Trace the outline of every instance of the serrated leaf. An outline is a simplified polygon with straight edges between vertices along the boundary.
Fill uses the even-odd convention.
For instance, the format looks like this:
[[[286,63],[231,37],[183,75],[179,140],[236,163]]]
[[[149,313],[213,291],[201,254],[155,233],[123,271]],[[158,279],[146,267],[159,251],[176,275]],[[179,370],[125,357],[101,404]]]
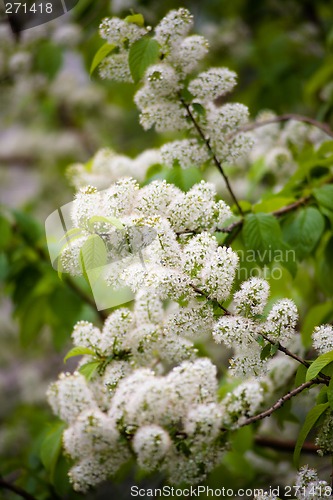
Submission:
[[[51,483],[53,482],[54,472],[61,451],[62,443],[62,436],[63,432],[66,427],[66,424],[62,422],[57,422],[50,430],[41,444],[40,455],[41,460],[46,470],[48,471]]]
[[[324,185],[324,186],[314,189],[313,192],[314,196],[317,201],[319,205],[329,210],[333,210],[333,185]]]
[[[101,362],[99,361],[92,361],[87,363],[86,363],[79,368],[79,372],[83,375],[85,376],[85,377],[88,381],[91,380],[91,379],[98,368]]]
[[[310,431],[314,426],[321,415],[326,411],[330,404],[328,403],[318,405],[311,409],[307,416],[298,436],[294,451],[294,462],[297,469],[299,465],[299,460],[302,447],[305,440]]]
[[[312,252],[319,241],[325,227],[325,221],[323,216],[319,211],[319,210],[313,207],[308,207],[299,210],[290,216],[288,218],[283,225],[283,232],[284,238],[287,243],[296,253],[301,260]]]
[[[123,20],[126,22],[135,24],[140,27],[144,27],[144,18],[142,14],[131,14],[133,15],[129,15]]]
[[[115,227],[120,230],[124,230],[125,226],[122,224],[121,220],[115,217],[94,216],[89,219],[88,224],[89,230],[93,230],[94,228],[94,224],[98,223],[102,223],[109,224]]]
[[[139,82],[142,78],[147,68],[151,65],[155,63],[158,59],[160,47],[157,41],[153,39],[148,36],[144,36],[132,44],[129,51],[129,58],[128,60],[130,69],[134,82]]]
[[[307,371],[306,377],[306,381],[309,381],[315,378],[319,374],[322,369],[330,363],[333,362],[333,351],[330,351],[330,352],[322,354],[315,360],[313,362],[310,366]]]
[[[64,359],[64,364],[69,358],[81,355],[93,355],[95,354],[93,350],[89,348],[81,346],[77,346],[77,347],[72,348],[67,354]]]
[[[90,75],[93,75],[92,74],[98,66],[116,47],[116,45],[114,44],[104,43],[100,48],[95,55],[92,62],[90,69]]]
[[[80,262],[83,273],[86,278],[92,284],[97,280],[100,275],[102,271],[102,267],[106,265],[107,261],[107,252],[105,244],[103,240],[100,236],[94,234],[89,236],[87,240],[83,245],[80,251]]]

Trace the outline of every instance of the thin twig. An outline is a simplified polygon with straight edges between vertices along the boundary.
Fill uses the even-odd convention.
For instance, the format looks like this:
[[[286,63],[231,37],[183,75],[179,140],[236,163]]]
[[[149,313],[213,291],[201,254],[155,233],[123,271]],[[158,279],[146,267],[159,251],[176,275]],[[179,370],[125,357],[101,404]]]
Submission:
[[[230,134],[227,138],[228,140],[232,138],[236,135],[240,133],[250,131],[270,124],[292,120],[298,121],[302,122],[307,123],[323,131],[329,136],[333,138],[333,132],[329,126],[325,123],[320,122],[310,117],[304,116],[302,115],[289,113],[274,117],[270,119],[259,121],[245,125],[239,128]]]
[[[213,150],[209,139],[205,135],[203,131],[194,116],[189,106],[180,95],[180,99],[188,114],[188,115],[192,122],[200,137],[205,144],[212,158],[215,165],[220,172],[223,177],[226,184],[228,190],[233,200],[236,205],[238,210],[241,215],[245,215],[244,214],[241,207],[232,189],[231,185],[227,176],[225,173],[220,161],[219,160]]]
[[[0,476],[0,489],[4,489],[12,492],[27,500],[37,500],[36,498],[26,491],[20,487],[6,481],[5,480],[5,479]]]
[[[248,418],[238,427],[243,427],[251,424],[261,420],[269,416],[284,405],[286,402],[305,390],[316,384],[324,384],[323,380],[317,378],[303,383],[283,396],[278,400],[269,408],[261,413]]]
[[[279,351],[283,352],[286,355],[292,358],[302,364],[306,367],[308,368],[310,365],[307,361],[296,355],[280,344],[280,342],[277,343],[272,340],[267,336],[261,332],[261,336],[272,345],[276,345]]]

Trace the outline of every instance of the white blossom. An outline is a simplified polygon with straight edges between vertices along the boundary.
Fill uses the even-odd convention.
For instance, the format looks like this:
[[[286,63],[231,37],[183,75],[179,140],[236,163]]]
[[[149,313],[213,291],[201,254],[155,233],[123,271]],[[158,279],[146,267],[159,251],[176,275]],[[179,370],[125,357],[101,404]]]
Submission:
[[[133,448],[138,458],[138,462],[140,466],[147,470],[152,470],[156,469],[161,461],[167,453],[171,443],[170,437],[164,429],[157,425],[149,425],[140,427],[133,437]]]
[[[140,38],[146,33],[146,29],[140,27],[134,23],[127,22],[117,17],[111,18],[106,18],[101,22],[100,27],[100,36],[104,39],[110,44],[114,44],[118,47],[123,47],[125,43],[129,43],[130,45]]]
[[[171,46],[177,44],[179,40],[183,37],[187,35],[192,26],[193,22],[193,17],[188,10],[184,8],[181,8],[177,10],[171,10],[160,22],[155,28],[155,39],[159,42],[163,49],[166,49],[169,45]]]
[[[232,90],[236,83],[236,74],[232,71],[226,68],[212,68],[207,71],[201,73],[189,83],[188,89],[198,101],[205,103],[212,101],[223,95],[224,95]]]
[[[265,333],[275,340],[279,340],[282,342],[291,338],[295,330],[298,319],[298,314],[297,307],[291,299],[283,299],[276,302],[269,313],[264,328]]]
[[[269,285],[267,281],[254,277],[249,280],[242,283],[239,291],[234,294],[234,301],[237,313],[247,317],[254,317],[262,314],[267,303],[269,292]]]
[[[314,329],[312,336],[313,342],[313,347],[318,350],[320,354],[325,354],[323,353],[329,352],[333,350],[333,327],[328,324],[324,325],[318,326]]]
[[[200,144],[196,139],[184,139],[184,140],[167,143],[161,147],[161,151],[162,159],[167,166],[172,167],[176,164],[185,169],[194,166],[200,166],[211,158],[205,146]]]

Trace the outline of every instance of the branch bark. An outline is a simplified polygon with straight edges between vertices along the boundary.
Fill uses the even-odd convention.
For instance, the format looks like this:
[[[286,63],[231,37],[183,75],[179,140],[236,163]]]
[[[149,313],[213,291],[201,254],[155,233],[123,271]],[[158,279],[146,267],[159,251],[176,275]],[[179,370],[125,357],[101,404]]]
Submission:
[[[296,442],[291,440],[284,440],[284,441],[272,438],[261,436],[255,436],[255,444],[262,447],[266,447],[281,451],[289,452],[293,452],[295,447]],[[305,453],[317,455],[318,447],[313,443],[309,442],[305,442],[302,447],[302,451]]]
[[[291,399],[300,393],[309,388],[313,385],[317,384],[321,384],[326,383],[321,379],[316,378],[307,382],[305,382],[299,386],[289,392],[278,400],[271,407],[264,411],[259,414],[253,416],[246,419],[239,427],[243,427],[251,424],[261,420],[269,416],[284,405],[284,403]]]

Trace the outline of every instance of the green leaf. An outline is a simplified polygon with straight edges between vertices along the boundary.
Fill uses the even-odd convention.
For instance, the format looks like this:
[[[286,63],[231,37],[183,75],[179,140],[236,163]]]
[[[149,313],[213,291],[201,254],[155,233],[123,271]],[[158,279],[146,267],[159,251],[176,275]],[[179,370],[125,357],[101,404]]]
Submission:
[[[300,364],[296,372],[295,380],[294,384],[296,388],[297,387],[304,383],[305,381],[307,371],[307,367],[302,364]]]
[[[315,198],[320,206],[330,210],[333,210],[333,185],[325,185],[321,187],[314,189],[313,192]]]
[[[130,69],[134,82],[139,82],[142,78],[147,68],[151,65],[155,63],[158,59],[160,47],[157,41],[153,39],[148,36],[144,36],[132,44],[129,51],[129,65]]]
[[[200,104],[195,102],[193,104],[192,102],[192,107],[197,114],[201,116],[205,116],[206,112],[205,108]]]
[[[106,265],[107,261],[107,252],[105,244],[102,238],[95,234],[90,236],[89,236],[87,240],[83,245],[80,251],[80,261],[83,273],[87,280],[92,284],[97,280],[100,275],[102,271],[102,267]]]
[[[278,197],[272,197],[267,199],[266,199],[258,203],[253,206],[253,213],[257,213],[262,212],[267,213],[275,211],[288,205],[295,201],[294,198]]]
[[[333,351],[330,351],[330,352],[322,354],[315,360],[313,362],[310,366],[307,371],[306,377],[306,381],[309,381],[315,378],[323,368],[333,361]]]
[[[282,251],[285,249],[285,245],[282,239],[282,233],[278,222],[272,214],[259,213],[257,214],[250,214],[246,215],[243,230],[243,236],[246,248],[250,249],[256,252],[257,258],[257,263],[262,265],[267,263],[273,261],[276,256],[276,251]]]
[[[56,465],[60,455],[62,444],[62,438],[63,432],[66,427],[66,424],[62,422],[57,422],[51,429],[46,436],[41,445],[40,453],[40,457],[43,464],[47,471],[48,471],[51,483],[53,482],[53,478]]]
[[[99,65],[116,47],[116,45],[114,44],[104,43],[100,48],[95,55],[91,64],[90,71],[90,75],[92,75],[95,70]]]
[[[93,355],[96,353],[91,349],[86,347],[78,346],[73,348],[67,353],[67,354],[64,359],[64,364],[69,358],[81,355]]]
[[[123,20],[126,22],[135,24],[140,27],[144,27],[144,18],[142,14],[131,14],[133,15],[129,15]]]
[[[327,386],[323,386],[320,390],[316,398],[316,404],[323,404],[328,402],[328,397],[327,392],[328,388]]]
[[[89,230],[93,231],[94,229],[95,224],[98,223],[110,224],[120,230],[124,230],[126,228],[125,227],[119,219],[115,217],[94,216],[89,219],[88,224]]]
[[[321,415],[328,409],[330,403],[328,403],[318,405],[311,409],[307,416],[298,436],[294,451],[294,462],[296,467],[298,468],[300,455],[303,444],[307,436],[318,420]]]
[[[260,359],[262,360],[264,360],[269,357],[270,357],[271,353],[271,344],[269,343],[265,345],[261,351],[260,355]]]
[[[91,379],[99,366],[101,362],[99,361],[92,361],[87,363],[86,363],[79,368],[79,372],[83,375],[85,376],[85,377],[88,381],[91,380]]]
[[[323,216],[319,211],[319,210],[313,207],[307,207],[298,211],[290,216],[288,218],[283,225],[283,232],[284,238],[291,248],[294,249],[297,255],[301,260],[312,252],[319,241],[325,227],[325,221]]]

